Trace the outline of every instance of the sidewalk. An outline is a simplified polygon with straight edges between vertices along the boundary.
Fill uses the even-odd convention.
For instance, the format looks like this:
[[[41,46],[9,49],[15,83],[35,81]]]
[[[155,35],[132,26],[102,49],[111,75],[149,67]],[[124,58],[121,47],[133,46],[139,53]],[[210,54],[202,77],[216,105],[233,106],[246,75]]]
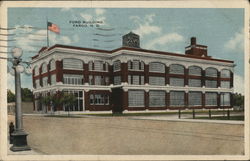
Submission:
[[[180,120],[177,115],[172,115],[174,116],[142,116],[130,117],[130,119],[147,120],[169,121],[176,121],[187,122],[191,122],[202,123],[200,122],[207,123],[211,123],[228,124],[235,124],[239,125],[240,124],[244,125],[244,121],[227,120],[217,120],[201,119],[188,119],[187,117],[183,116],[182,117]]]
[[[27,151],[20,151],[14,152],[10,150],[10,148],[12,145],[11,143],[10,145],[8,141],[8,150],[7,154],[10,155],[43,155],[43,153],[35,151],[34,148],[33,150],[31,146],[31,150]]]

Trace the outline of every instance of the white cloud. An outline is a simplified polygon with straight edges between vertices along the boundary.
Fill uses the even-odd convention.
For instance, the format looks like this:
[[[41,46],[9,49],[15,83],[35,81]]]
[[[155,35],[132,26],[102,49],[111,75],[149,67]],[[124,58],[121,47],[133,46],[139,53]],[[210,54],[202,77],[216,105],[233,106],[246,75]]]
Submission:
[[[155,14],[148,14],[150,15],[145,15],[144,18],[140,18],[139,16],[130,16],[129,18],[134,21],[135,25],[136,23],[137,28],[132,31],[141,36],[142,37],[146,35],[152,34],[153,33],[157,33],[157,34],[161,33],[161,29],[160,27],[153,24],[152,24],[154,21]]]
[[[104,9],[98,9],[100,8],[96,9],[95,10],[96,15],[102,15],[106,12],[105,11]]]
[[[234,75],[234,93],[239,93],[244,94],[244,89],[245,87],[244,82],[244,78],[242,76],[235,74]]]
[[[88,14],[80,13],[80,15],[83,19],[84,17],[84,20],[88,21],[92,20],[93,16],[92,18],[92,15]]]
[[[80,13],[80,15],[84,20],[89,21],[93,20],[98,21],[102,21],[103,23],[99,25],[108,25],[106,21],[106,17],[105,14],[106,10],[104,9],[95,9],[95,10],[88,13]]]
[[[155,48],[158,45],[165,45],[170,43],[179,42],[184,40],[183,36],[177,33],[168,33],[170,34],[166,34],[162,36],[156,38],[152,40],[148,43],[147,43],[145,47],[151,49]]]
[[[231,39],[227,41],[224,46],[227,50],[240,51],[242,51],[244,48],[244,31],[243,28],[240,32],[236,32],[233,37],[229,38]]]

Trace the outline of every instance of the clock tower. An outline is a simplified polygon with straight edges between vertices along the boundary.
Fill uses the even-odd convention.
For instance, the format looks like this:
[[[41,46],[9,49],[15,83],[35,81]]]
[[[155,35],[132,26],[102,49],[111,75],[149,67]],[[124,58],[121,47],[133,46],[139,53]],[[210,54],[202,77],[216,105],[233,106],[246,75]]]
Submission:
[[[122,37],[123,41],[122,43],[124,44],[121,44],[125,47],[127,47],[140,48],[140,40],[139,35],[136,34],[132,32],[131,32],[127,34]]]

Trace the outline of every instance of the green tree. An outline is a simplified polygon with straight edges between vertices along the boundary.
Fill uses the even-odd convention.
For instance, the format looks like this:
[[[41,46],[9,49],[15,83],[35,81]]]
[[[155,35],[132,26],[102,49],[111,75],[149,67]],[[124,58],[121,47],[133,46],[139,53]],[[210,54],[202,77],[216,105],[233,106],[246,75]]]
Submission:
[[[15,102],[15,95],[12,91],[8,89],[7,92],[7,100],[8,104],[10,102]]]
[[[234,95],[233,93],[233,106],[239,106],[244,107],[244,96],[239,93],[235,93]]]
[[[33,99],[33,95],[31,90],[27,88],[22,88],[21,91],[22,101],[27,102],[31,102]]]
[[[68,112],[68,117],[69,115],[70,108],[71,110],[74,105],[75,105],[76,101],[76,97],[72,94],[70,94],[64,93],[62,98],[63,100],[62,101]]]

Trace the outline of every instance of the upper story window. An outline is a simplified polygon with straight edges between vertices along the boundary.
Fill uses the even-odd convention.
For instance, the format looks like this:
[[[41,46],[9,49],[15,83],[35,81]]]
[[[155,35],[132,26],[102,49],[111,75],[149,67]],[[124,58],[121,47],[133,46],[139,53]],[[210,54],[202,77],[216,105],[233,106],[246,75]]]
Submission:
[[[37,79],[35,81],[35,88],[39,88],[40,86],[40,81],[41,80]]]
[[[69,74],[63,74],[63,80],[64,84],[69,84],[78,85],[82,85],[84,80],[82,79],[84,78],[83,75],[79,75]]]
[[[121,76],[114,76],[114,85],[120,85],[121,83]]]
[[[149,85],[158,85],[165,86],[165,77],[159,77],[153,76],[149,76]]]
[[[144,76],[136,75],[128,75],[128,84],[139,85],[144,85]]]
[[[172,86],[182,86],[183,88],[184,84],[184,79],[182,78],[171,78],[169,79],[170,83],[169,85]]]
[[[94,75],[89,75],[89,84],[92,85],[109,85],[109,77],[101,76],[97,75],[93,76]]]
[[[170,65],[169,69],[169,73],[172,74],[184,74],[184,66],[176,64],[171,64],[173,65]]]
[[[221,71],[221,78],[230,78],[230,70],[224,69]]]
[[[188,85],[190,86],[188,87],[201,87],[201,80],[199,79],[189,79]]]
[[[93,62],[89,62],[89,70],[92,71],[108,71],[108,63],[101,61],[95,61]]]
[[[120,71],[121,69],[121,62],[119,61],[115,61],[113,64],[113,70],[116,71]]]
[[[51,77],[51,85],[56,84],[56,74],[52,74]]]
[[[205,71],[205,75],[209,77],[217,77],[217,70],[214,68],[209,67],[209,69],[208,67]]]
[[[128,70],[145,71],[144,70],[144,62],[138,60],[134,60],[132,61],[128,61]]]
[[[43,63],[42,66],[42,73],[46,73],[47,71],[47,67],[46,63]]]
[[[48,85],[48,77],[44,77],[42,78],[42,82],[43,84],[42,83],[43,87],[49,86]]]
[[[39,69],[37,65],[34,69],[34,74],[35,76],[39,75]]]
[[[79,70],[83,70],[83,61],[82,61],[78,59],[70,58],[65,58],[67,59],[63,59],[63,69],[70,69]]]
[[[55,60],[51,60],[50,63],[50,71],[57,69],[56,68]]]
[[[189,75],[201,76],[202,72],[201,74],[202,70],[200,67],[196,66],[192,66],[190,67],[189,68]]]
[[[149,72],[154,72],[165,73],[165,65],[163,63],[153,62],[151,63],[149,63]]]

